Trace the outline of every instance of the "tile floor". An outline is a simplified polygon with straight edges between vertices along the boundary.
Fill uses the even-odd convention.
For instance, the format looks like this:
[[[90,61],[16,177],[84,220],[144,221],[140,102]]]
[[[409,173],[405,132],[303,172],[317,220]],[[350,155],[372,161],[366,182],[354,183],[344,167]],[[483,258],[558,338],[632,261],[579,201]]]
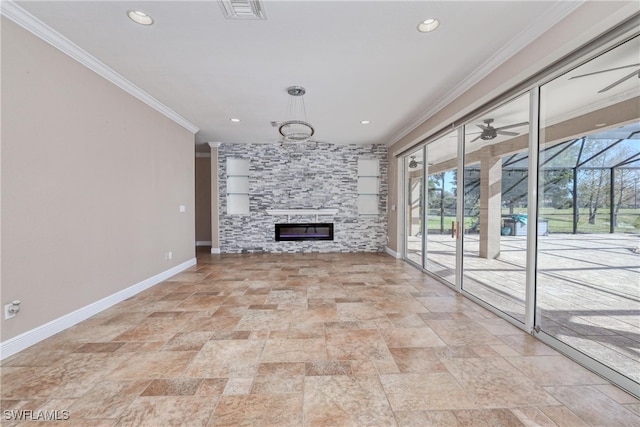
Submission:
[[[210,255],[199,252],[198,265],[2,362],[1,369],[2,425],[125,426],[468,426],[640,426],[639,401],[407,264],[383,254],[290,254]],[[9,419],[14,410],[31,410],[34,416],[47,411],[68,411],[69,420],[50,423],[41,421],[19,422]]]
[[[542,331],[620,372],[626,372],[635,382],[640,382],[640,255],[631,251],[640,245],[640,236],[631,234],[570,234],[554,233],[538,237],[537,308]],[[478,257],[479,243],[478,234],[466,234],[465,238],[464,287],[466,291],[515,318],[524,321],[526,289],[526,236],[501,236],[501,253],[497,259],[486,259]],[[451,282],[455,281],[455,256],[456,240],[447,235],[430,234],[428,241],[430,249],[427,255],[429,270]],[[420,260],[421,240],[413,237],[408,246],[415,249],[413,260]]]

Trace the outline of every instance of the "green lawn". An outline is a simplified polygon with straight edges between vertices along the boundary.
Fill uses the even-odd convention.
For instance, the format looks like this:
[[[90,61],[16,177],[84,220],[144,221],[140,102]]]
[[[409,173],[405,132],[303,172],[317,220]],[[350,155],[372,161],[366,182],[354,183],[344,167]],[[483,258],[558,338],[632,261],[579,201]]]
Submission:
[[[573,232],[573,213],[572,209],[564,209],[542,208],[540,211],[540,217],[549,221],[549,232]],[[610,212],[608,208],[604,208],[598,209],[595,224],[588,224],[589,214],[587,209],[581,208],[579,217],[577,231],[581,233],[606,233],[610,231]],[[640,209],[634,209],[630,208],[622,209],[619,210],[615,231],[623,233],[636,233],[640,232]]]
[[[540,211],[540,218],[548,221],[548,229],[550,233],[573,233],[573,213],[572,209],[565,209],[543,208]],[[588,224],[588,209],[580,209],[580,213],[577,232],[582,233],[608,233],[610,230],[609,208],[602,208],[598,210],[595,224]],[[619,210],[617,225],[615,231],[621,233],[640,233],[640,208],[627,208]],[[441,221],[439,216],[432,214],[429,216],[428,227],[431,232],[438,232],[441,228]],[[451,231],[451,223],[457,219],[454,216],[448,215],[444,217],[444,233]],[[467,230],[473,226],[478,219],[469,217],[465,219],[464,228]],[[526,209],[522,208],[513,210],[515,214],[526,214]],[[502,215],[509,215],[509,209],[503,209]]]

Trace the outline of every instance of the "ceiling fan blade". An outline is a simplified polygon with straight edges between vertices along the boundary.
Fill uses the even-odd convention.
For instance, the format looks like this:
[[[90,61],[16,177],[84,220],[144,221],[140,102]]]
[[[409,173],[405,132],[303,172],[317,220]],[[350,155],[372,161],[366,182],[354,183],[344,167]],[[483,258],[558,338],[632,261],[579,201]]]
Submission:
[[[607,91],[611,89],[629,79],[636,75],[640,76],[640,70],[638,70],[631,73],[620,79],[608,86],[598,91],[598,93],[602,93]]]
[[[483,125],[477,124],[475,125],[484,131],[488,129],[488,127]]]
[[[524,126],[529,125],[529,122],[520,122],[522,123],[513,124],[496,128],[496,131],[501,131],[499,130],[507,129]]]
[[[482,137],[481,136],[480,134],[479,136],[478,136],[472,140],[468,142],[474,142]]]
[[[602,73],[606,73],[606,72],[618,70],[632,67],[636,67],[640,66],[640,64],[630,64],[632,65],[623,66],[604,70],[588,73],[576,76],[571,77],[568,79],[574,79],[593,75]]]
[[[516,136],[520,134],[519,133],[508,131],[504,131],[496,129],[496,133],[502,135],[512,136]]]

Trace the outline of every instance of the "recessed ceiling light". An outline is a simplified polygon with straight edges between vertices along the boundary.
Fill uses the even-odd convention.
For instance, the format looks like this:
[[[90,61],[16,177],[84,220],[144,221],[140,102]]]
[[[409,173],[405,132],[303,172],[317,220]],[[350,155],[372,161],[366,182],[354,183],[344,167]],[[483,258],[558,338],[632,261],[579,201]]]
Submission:
[[[367,125],[371,123],[369,120],[363,120],[359,122],[362,123],[360,124]]]
[[[606,123],[599,123],[594,125],[596,126],[594,127],[603,127],[607,125]]]
[[[419,23],[418,28],[417,26],[418,31],[425,33],[425,32],[429,32],[433,31],[438,28],[440,24],[438,20],[434,18],[429,18]]]
[[[153,18],[149,15],[139,10],[130,10],[127,12],[127,16],[133,21],[139,24],[144,25],[152,25],[154,22]]]
[[[241,120],[237,118],[231,118],[230,121],[236,123],[240,122]]]

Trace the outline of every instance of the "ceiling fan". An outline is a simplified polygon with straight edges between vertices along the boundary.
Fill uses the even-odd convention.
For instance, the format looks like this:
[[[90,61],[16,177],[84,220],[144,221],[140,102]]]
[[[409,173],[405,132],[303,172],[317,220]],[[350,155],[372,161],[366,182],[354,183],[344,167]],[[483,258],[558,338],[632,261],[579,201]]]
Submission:
[[[635,76],[640,77],[640,68],[626,75],[620,79],[614,82],[608,86],[598,91],[597,93],[602,93],[607,91],[617,86],[627,80]],[[593,72],[575,76],[569,78],[569,80],[608,72],[613,71],[629,68],[636,67],[640,67],[640,64],[633,64],[609,69]]]
[[[416,156],[410,156],[411,161],[410,159],[408,166],[410,167],[408,168],[416,168],[418,165],[424,163],[420,161],[420,162],[415,159]]]
[[[529,124],[528,122],[524,122],[498,127],[494,127],[490,124],[494,122],[494,119],[489,118],[484,120],[485,125],[476,124],[482,131],[479,136],[469,142],[473,142],[479,139],[486,140],[491,140],[495,138],[499,135],[516,136],[520,134],[518,133],[504,130],[507,129],[514,128],[524,126]]]

